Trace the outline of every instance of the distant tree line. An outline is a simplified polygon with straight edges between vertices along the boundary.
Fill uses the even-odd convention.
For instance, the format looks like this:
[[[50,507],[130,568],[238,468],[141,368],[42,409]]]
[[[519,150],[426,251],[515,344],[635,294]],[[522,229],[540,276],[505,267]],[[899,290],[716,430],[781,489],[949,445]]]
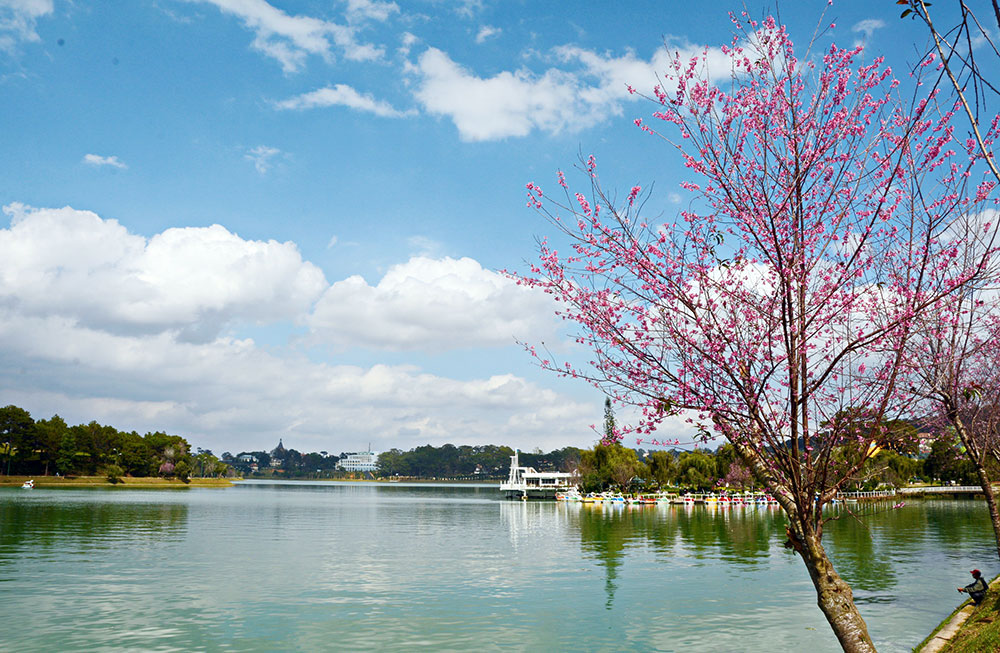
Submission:
[[[424,445],[405,452],[395,448],[380,454],[378,458],[378,475],[385,477],[444,478],[499,478],[507,475],[514,450],[508,446],[486,445],[459,445],[446,444],[439,447]],[[539,471],[573,471],[579,466],[582,451],[574,447],[566,447],[546,453],[536,450],[530,453],[524,452],[519,453],[520,465],[533,467]]]
[[[140,435],[134,431],[127,432],[95,422],[70,426],[58,415],[45,420],[34,420],[28,411],[12,405],[0,408],[0,470],[3,474],[34,475],[107,475],[112,482],[124,476],[147,477],[153,476],[176,477],[185,480],[191,476],[205,477],[227,475],[229,468],[209,451],[200,449],[194,454],[185,438],[158,431]]]
[[[760,482],[738,459],[732,445],[724,444],[713,451],[709,449],[644,451],[628,448],[618,444],[598,444],[593,449],[582,451],[579,470],[581,489],[586,492],[609,490],[634,491],[680,488],[691,490],[707,490],[725,487],[742,490],[761,487]],[[934,441],[927,455],[922,456],[885,449],[879,451],[866,462],[855,482],[846,484],[843,490],[869,490],[881,486],[903,486],[912,481],[976,484],[977,474],[974,465],[963,456],[959,444],[944,436]],[[1000,466],[993,464],[990,471],[993,478],[1000,478]]]
[[[348,454],[332,455],[325,451],[308,453],[302,453],[294,449],[286,449],[282,445],[271,451],[244,451],[234,455],[228,452],[222,453],[222,460],[244,477],[298,478],[333,478],[351,475],[337,469],[336,464]]]
[[[725,444],[714,450],[703,448],[687,451],[678,449],[649,451],[614,445],[599,444],[590,449],[567,447],[544,453],[540,450],[519,453],[519,464],[541,471],[578,471],[584,491],[600,491],[613,488],[638,490],[676,487],[707,490],[723,486],[748,489],[761,486],[749,470],[739,462],[731,445]],[[290,478],[392,477],[438,479],[499,479],[507,476],[514,448],[495,445],[431,445],[427,444],[404,451],[395,447],[378,455],[377,470],[372,474],[339,470],[336,464],[348,454],[304,453],[281,446],[273,450],[222,454],[222,461],[244,476]],[[955,444],[944,438],[935,441],[929,455],[920,456],[888,450],[881,451],[868,462],[856,482],[844,489],[869,489],[882,485],[900,486],[915,478],[944,482],[974,483],[975,470]]]

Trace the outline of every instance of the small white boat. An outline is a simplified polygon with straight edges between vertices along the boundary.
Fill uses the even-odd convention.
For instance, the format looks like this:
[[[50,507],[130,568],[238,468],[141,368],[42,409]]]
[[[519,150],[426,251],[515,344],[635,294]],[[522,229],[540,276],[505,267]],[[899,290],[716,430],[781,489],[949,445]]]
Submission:
[[[33,489],[34,487],[34,481],[33,479],[29,479],[24,482],[21,487],[23,489]]]
[[[555,494],[555,498],[557,501],[580,502],[583,498],[576,487],[573,487],[569,489]]]

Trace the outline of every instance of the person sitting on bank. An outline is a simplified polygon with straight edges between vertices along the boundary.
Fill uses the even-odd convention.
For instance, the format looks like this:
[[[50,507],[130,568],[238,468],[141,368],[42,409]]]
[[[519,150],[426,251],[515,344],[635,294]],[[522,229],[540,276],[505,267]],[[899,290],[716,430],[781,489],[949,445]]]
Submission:
[[[975,569],[970,572],[974,578],[973,582],[963,588],[958,588],[958,591],[968,593],[970,597],[976,605],[979,605],[985,597],[988,586],[985,580],[982,578],[980,570]]]

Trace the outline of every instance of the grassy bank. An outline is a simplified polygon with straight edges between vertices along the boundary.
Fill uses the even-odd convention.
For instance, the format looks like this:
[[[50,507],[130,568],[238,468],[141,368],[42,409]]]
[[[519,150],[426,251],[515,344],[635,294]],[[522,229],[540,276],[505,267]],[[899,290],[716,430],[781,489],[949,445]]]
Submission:
[[[991,583],[986,597],[981,605],[974,608],[971,614],[958,631],[943,647],[939,649],[940,653],[981,653],[985,651],[1000,651],[1000,585],[995,578]],[[960,605],[937,626],[926,639],[913,649],[916,653],[920,651],[966,606],[971,604],[971,598]]]
[[[36,488],[49,487],[96,487],[162,488],[164,489],[194,487],[228,487],[233,485],[231,479],[207,478],[191,478],[187,484],[178,479],[168,479],[160,477],[121,477],[118,482],[113,484],[104,476],[73,476],[69,477],[55,476],[0,476],[0,487],[20,486],[29,478],[33,479]]]

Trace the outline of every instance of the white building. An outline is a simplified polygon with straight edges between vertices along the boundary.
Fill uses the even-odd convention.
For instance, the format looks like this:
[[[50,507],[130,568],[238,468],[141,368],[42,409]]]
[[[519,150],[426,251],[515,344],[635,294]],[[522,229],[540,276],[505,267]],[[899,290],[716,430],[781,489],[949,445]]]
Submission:
[[[378,453],[370,451],[363,452],[349,453],[337,463],[337,468],[348,471],[375,472],[378,460]]]
[[[539,472],[531,467],[524,467],[519,465],[519,452],[515,449],[514,454],[511,458],[511,465],[508,480],[500,485],[500,490],[506,498],[515,499],[555,499],[557,492],[566,491],[577,486],[578,476],[577,472],[568,473],[558,472]]]

